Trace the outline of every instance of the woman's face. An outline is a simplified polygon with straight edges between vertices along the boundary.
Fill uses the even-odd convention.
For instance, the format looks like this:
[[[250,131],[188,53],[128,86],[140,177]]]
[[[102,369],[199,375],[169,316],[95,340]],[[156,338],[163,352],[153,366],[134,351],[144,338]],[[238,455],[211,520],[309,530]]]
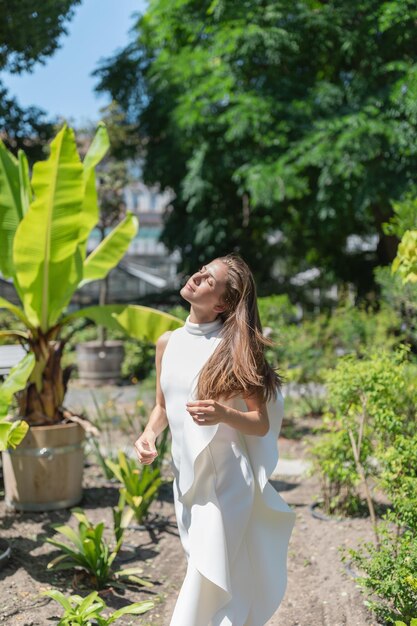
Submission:
[[[198,271],[191,276],[185,285],[180,291],[180,295],[195,308],[209,312],[213,311],[217,314],[225,310],[225,306],[222,300],[225,291],[228,271],[226,264],[216,259],[204,266]]]

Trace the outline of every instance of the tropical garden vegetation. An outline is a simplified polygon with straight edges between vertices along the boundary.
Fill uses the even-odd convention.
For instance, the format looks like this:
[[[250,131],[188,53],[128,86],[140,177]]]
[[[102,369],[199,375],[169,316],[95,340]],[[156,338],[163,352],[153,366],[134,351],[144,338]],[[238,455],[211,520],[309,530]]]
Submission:
[[[48,158],[32,166],[33,161],[47,155],[41,150],[54,128],[32,111],[24,112],[1,90],[0,115],[7,132],[0,147],[0,272],[14,282],[20,306],[1,299],[1,340],[22,342],[29,353],[0,386],[0,442],[2,449],[24,446],[30,425],[81,418],[63,407],[77,343],[91,336],[91,327],[80,326],[83,318],[107,327],[108,337],[125,341],[124,378],[144,392],[153,385],[154,340],[164,329],[176,327],[187,313],[179,305],[163,313],[136,304],[107,304],[76,311],[69,308],[76,288],[105,277],[123,256],[137,230],[136,216],[127,214],[103,230],[103,240],[93,253],[87,254],[86,239],[99,218],[99,207],[120,210],[115,188],[126,175],[126,159],[142,159],[145,181],[173,189],[175,197],[161,236],[170,250],[180,249],[184,273],[211,257],[233,250],[242,252],[256,273],[260,292],[259,305],[264,331],[275,341],[267,356],[285,377],[287,412],[282,436],[293,440],[304,435],[299,425],[308,418],[309,462],[317,493],[310,509],[322,520],[366,518],[369,522],[367,541],[341,551],[341,559],[362,589],[367,607],[380,625],[415,626],[417,615],[417,210],[415,3],[408,0],[343,2],[339,0],[264,1],[184,0],[150,0],[147,10],[137,19],[128,45],[96,69],[97,86],[114,100],[106,113],[112,144],[112,168],[102,171],[97,192],[95,169],[109,148],[107,129],[101,124],[83,161],[78,156],[73,132],[64,125],[53,140]],[[120,557],[132,527],[155,530],[154,506],[170,479],[164,463],[169,442],[166,436],[160,441],[158,463],[142,467],[113,439],[121,420],[97,404],[99,438],[88,434],[88,457],[119,498],[110,506],[112,524],[106,525],[85,507],[73,509],[70,522],[58,522],[49,529],[48,573],[70,571],[86,593],[66,595],[55,589],[46,592],[63,607],[59,624],[107,624],[149,611],[156,597],[109,612],[102,594],[134,585],[142,593],[154,593],[156,585],[146,566],[122,567]],[[44,2],[34,21],[19,21],[20,36],[16,37],[16,14],[34,6],[31,1],[5,4],[9,18],[0,29],[1,67],[23,72],[54,51],[77,2]],[[46,22],[51,25],[48,38],[32,36]],[[296,282],[295,276],[315,269],[314,278]],[[16,152],[30,135],[28,150]],[[104,444],[105,427],[111,432]],[[17,420],[8,419],[15,408]]]

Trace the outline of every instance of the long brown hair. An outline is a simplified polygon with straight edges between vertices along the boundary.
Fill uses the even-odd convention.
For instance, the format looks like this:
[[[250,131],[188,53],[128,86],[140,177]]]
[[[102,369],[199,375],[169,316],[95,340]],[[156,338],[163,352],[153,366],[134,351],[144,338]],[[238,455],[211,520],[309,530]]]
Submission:
[[[226,264],[228,269],[226,286],[223,298],[226,309],[221,315],[224,323],[221,332],[222,340],[201,371],[198,383],[198,398],[203,399],[211,398],[216,399],[223,398],[227,399],[240,394],[247,396],[258,394],[264,402],[271,399],[282,384],[282,378],[268,363],[265,358],[265,348],[274,344],[263,336],[257,303],[256,287],[252,273],[247,265],[240,256],[232,254],[216,259]]]

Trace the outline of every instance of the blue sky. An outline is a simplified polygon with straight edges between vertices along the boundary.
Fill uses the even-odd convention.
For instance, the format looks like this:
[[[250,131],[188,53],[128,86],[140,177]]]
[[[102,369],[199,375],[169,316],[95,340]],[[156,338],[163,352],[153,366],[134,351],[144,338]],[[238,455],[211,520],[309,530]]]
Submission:
[[[37,65],[32,73],[19,76],[2,73],[0,78],[9,89],[10,94],[16,96],[20,105],[24,107],[31,105],[39,106],[52,116],[58,116],[77,126],[90,120],[94,121],[100,119],[99,109],[108,102],[106,96],[97,96],[94,92],[95,81],[90,74],[97,66],[99,60],[112,55],[114,51],[125,46],[129,39],[128,33],[134,22],[132,14],[136,12],[145,12],[146,0],[83,0],[82,4],[76,8],[76,12],[68,27],[68,35],[60,39],[61,47],[47,62],[45,66]]]

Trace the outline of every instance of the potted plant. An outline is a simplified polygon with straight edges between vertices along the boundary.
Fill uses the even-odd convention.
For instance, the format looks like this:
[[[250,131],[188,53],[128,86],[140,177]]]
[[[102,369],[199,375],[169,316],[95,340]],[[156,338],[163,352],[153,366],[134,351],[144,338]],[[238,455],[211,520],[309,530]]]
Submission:
[[[82,163],[79,157],[73,131],[65,125],[52,142],[49,159],[34,164],[31,181],[27,160],[22,151],[16,159],[0,142],[0,270],[4,276],[12,279],[21,304],[17,306],[0,297],[0,308],[8,309],[20,323],[20,329],[0,331],[0,336],[20,340],[34,359],[33,370],[21,365],[21,373],[26,376],[26,385],[17,393],[18,417],[29,424],[28,432],[20,445],[3,453],[6,504],[21,510],[48,510],[72,506],[81,500],[84,428],[88,423],[63,407],[71,367],[62,368],[62,354],[69,335],[68,325],[80,316],[112,329],[125,331],[130,337],[154,341],[164,331],[178,327],[182,322],[173,316],[142,306],[117,304],[88,307],[68,314],[66,310],[76,289],[90,281],[103,279],[123,256],[138,228],[137,219],[130,213],[112,230],[92,253],[87,256],[87,239],[99,216],[95,178],[95,168],[110,146],[105,126],[101,124]]]

